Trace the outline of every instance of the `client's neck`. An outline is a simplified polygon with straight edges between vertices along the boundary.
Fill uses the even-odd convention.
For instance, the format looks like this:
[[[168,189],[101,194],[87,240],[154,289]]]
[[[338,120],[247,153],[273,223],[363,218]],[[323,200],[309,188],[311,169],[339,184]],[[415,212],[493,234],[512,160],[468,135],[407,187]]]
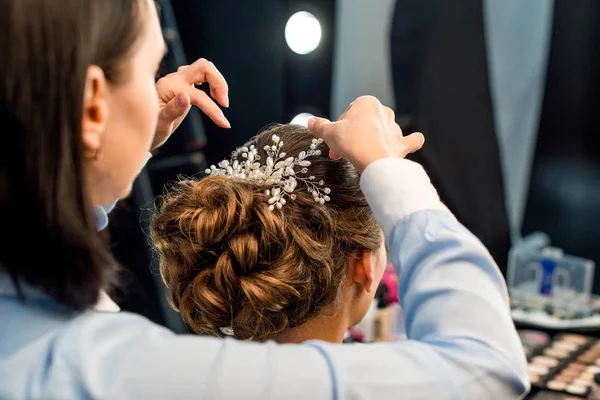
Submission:
[[[345,318],[340,314],[332,316],[318,316],[312,319],[300,326],[285,331],[270,338],[279,343],[300,343],[311,340],[319,340],[334,343],[342,343],[345,334],[349,325]]]

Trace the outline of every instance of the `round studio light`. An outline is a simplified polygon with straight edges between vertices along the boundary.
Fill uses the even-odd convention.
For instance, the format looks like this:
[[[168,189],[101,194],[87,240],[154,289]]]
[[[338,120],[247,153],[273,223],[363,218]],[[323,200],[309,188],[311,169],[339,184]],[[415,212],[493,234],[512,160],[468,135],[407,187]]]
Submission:
[[[314,115],[309,113],[300,113],[294,117],[290,123],[290,124],[299,125],[307,127],[308,123],[309,120],[314,117]]]
[[[286,41],[291,50],[298,54],[303,55],[307,54],[315,50],[319,45],[321,38],[321,25],[314,15],[306,11],[302,11],[294,14],[290,17],[286,24],[285,31],[285,35]]]

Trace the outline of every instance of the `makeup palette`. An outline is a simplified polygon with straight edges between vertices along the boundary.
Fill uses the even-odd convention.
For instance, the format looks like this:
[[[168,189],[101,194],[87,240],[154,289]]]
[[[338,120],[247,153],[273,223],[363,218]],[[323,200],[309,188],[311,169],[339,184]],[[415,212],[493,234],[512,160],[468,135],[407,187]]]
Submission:
[[[536,394],[532,399],[533,400],[581,400],[581,398],[576,396],[573,396],[555,392],[549,391],[544,391]]]
[[[544,346],[536,348],[528,357],[528,371],[530,380],[533,387],[544,390],[551,399],[550,393],[564,396],[556,398],[574,398],[579,399],[587,397],[595,386],[594,376],[600,372],[600,340],[576,334],[562,334],[557,336]]]
[[[543,348],[549,344],[551,340],[550,336],[546,333],[534,330],[519,330],[518,333],[524,349],[527,359],[530,359],[532,355],[538,353],[541,348]]]

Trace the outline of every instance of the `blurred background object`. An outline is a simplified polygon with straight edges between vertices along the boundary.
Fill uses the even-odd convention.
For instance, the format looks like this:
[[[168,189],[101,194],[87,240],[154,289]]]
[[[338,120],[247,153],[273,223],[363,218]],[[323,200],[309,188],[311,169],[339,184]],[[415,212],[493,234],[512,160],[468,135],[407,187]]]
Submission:
[[[575,3],[563,0],[556,0],[545,90],[533,165],[522,227],[523,235],[535,231],[543,231],[550,235],[554,244],[564,249],[567,253],[592,259],[600,265],[600,141],[598,137],[598,111],[600,107],[600,1],[586,0]],[[593,286],[594,293],[600,293],[600,280],[597,276]]]
[[[218,128],[197,110],[150,162],[137,181],[133,195],[121,203],[112,215],[110,232],[115,253],[124,267],[125,282],[115,295],[123,309],[141,313],[179,332],[187,330],[176,314],[169,310],[146,234],[155,196],[180,174],[198,176],[205,166],[219,161],[269,123],[306,123],[311,114],[336,119],[350,102],[360,95],[373,95],[396,111],[397,120],[406,133],[418,129],[426,134],[426,147],[413,157],[426,167],[442,198],[460,221],[485,243],[505,274],[510,246],[532,232],[545,232],[564,253],[600,263],[600,142],[596,138],[596,110],[600,109],[600,3],[596,0],[502,0],[254,0],[248,1],[162,0],[161,15],[169,51],[164,64],[164,74],[203,56],[216,64],[230,85],[231,107],[224,112],[232,125],[231,131]],[[600,280],[597,273],[591,291],[600,294]]]

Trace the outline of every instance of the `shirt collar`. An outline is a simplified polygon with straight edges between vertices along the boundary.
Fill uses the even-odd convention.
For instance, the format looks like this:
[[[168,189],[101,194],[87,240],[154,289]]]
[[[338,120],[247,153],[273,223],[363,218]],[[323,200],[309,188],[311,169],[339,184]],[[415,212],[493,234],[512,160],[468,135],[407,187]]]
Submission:
[[[95,206],[94,208],[94,212],[96,217],[97,229],[99,231],[105,229],[108,224],[108,216],[106,210],[102,207]]]
[[[115,208],[117,201],[105,206],[94,206],[93,208],[95,216],[96,216],[97,228],[98,231],[105,229],[108,224],[108,214]]]

